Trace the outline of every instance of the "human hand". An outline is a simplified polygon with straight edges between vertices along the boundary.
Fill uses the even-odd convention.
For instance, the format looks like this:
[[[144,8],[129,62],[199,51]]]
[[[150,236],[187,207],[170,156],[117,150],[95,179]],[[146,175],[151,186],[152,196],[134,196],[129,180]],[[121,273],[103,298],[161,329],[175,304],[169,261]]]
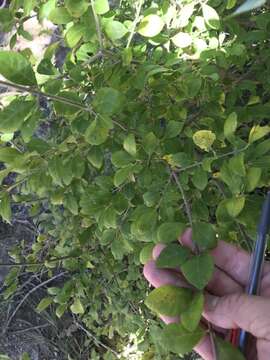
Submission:
[[[215,268],[213,276],[206,288],[205,297],[205,307],[203,313],[203,317],[214,325],[214,329],[225,337],[228,330],[225,329],[241,328],[252,334],[255,338],[250,341],[248,347],[248,359],[253,360],[269,360],[270,356],[270,263],[265,263],[262,276],[260,296],[249,296],[244,293],[248,280],[249,273],[250,255],[243,250],[223,241],[219,241],[218,245],[212,252],[215,263]],[[151,285],[155,287],[159,287],[167,284],[179,286],[187,286],[184,278],[179,271],[174,269],[170,270],[157,268],[155,262],[161,252],[166,247],[162,243],[155,246],[152,254],[153,260],[150,260],[144,267],[144,275]],[[204,360],[214,360],[214,356],[209,335],[206,335],[194,349]],[[185,246],[193,248],[191,236],[191,229],[187,229],[179,241]],[[179,318],[172,318],[165,316],[160,316],[165,323],[179,322]]]

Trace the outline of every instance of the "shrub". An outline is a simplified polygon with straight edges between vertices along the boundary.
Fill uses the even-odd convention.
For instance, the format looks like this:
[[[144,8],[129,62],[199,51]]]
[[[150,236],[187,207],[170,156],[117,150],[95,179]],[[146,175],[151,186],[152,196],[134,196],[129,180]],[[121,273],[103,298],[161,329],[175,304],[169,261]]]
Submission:
[[[269,122],[269,76],[270,64],[268,35],[270,19],[267,6],[240,18],[227,18],[237,6],[236,1],[213,0],[208,2],[188,1],[125,1],[112,5],[107,0],[49,1],[12,1],[9,7],[0,10],[1,28],[6,32],[17,29],[10,40],[9,49],[0,52],[0,72],[5,79],[0,84],[16,90],[16,94],[5,94],[0,119],[1,142],[0,159],[6,166],[0,173],[2,179],[0,213],[4,221],[11,222],[13,203],[26,204],[40,234],[27,255],[18,248],[13,253],[14,261],[27,263],[26,269],[33,272],[45,266],[52,275],[60,266],[70,274],[61,288],[50,287],[48,297],[37,307],[40,312],[52,303],[59,318],[68,309],[82,320],[85,327],[109,344],[114,336],[114,350],[120,352],[131,334],[135,333],[145,358],[169,358],[168,351],[161,346],[160,337],[163,331],[142,302],[149,288],[142,279],[140,260],[146,262],[157,242],[172,243],[190,225],[200,253],[185,263],[185,276],[200,291],[211,277],[214,265],[208,251],[215,246],[218,237],[250,249],[265,189],[269,186],[270,157]],[[41,24],[46,18],[58,26],[57,41],[50,44],[41,59],[36,59],[28,48],[18,53],[12,51],[19,36],[31,41],[31,34],[24,30],[24,22],[36,15]],[[64,45],[68,49],[62,67],[58,61]],[[17,174],[14,183],[6,185],[5,180],[10,173]],[[110,359],[115,357],[109,350],[102,358]],[[17,267],[11,273],[14,278],[22,271]],[[189,351],[193,345],[192,340],[189,347],[186,343],[182,351]]]

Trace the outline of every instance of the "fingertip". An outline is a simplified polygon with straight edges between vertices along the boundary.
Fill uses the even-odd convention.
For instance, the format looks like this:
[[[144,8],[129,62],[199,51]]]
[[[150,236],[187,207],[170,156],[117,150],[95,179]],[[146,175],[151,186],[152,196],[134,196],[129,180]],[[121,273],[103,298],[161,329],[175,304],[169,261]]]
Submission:
[[[179,239],[179,241],[181,244],[190,248],[193,249],[194,245],[192,241],[192,230],[191,228],[187,228],[184,233],[183,233]]]
[[[168,324],[175,323],[179,323],[180,319],[180,317],[169,317],[164,315],[160,315],[160,317],[164,323],[168,325]]]
[[[156,268],[155,263],[155,261],[153,260],[148,261],[144,266],[143,269],[143,274],[147,281],[148,280],[150,283],[151,275],[155,269]]]
[[[162,251],[163,251],[166,246],[167,245],[165,245],[161,243],[157,244],[153,249],[152,254],[153,259],[156,260],[159,256]]]

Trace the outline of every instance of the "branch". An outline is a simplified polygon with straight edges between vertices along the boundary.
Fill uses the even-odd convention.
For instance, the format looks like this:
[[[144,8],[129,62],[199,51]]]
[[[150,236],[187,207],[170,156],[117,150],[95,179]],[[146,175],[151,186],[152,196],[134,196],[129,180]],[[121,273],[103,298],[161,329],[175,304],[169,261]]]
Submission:
[[[192,227],[192,216],[190,206],[185,195],[184,190],[181,183],[180,182],[178,177],[176,173],[171,169],[170,171],[171,171],[172,176],[174,179],[181,193],[184,203],[186,212],[189,222],[190,227]]]
[[[91,0],[91,5],[93,13],[96,26],[97,35],[98,35],[99,46],[101,51],[103,50],[103,45],[101,29],[100,24],[99,18],[94,8],[94,0]]]
[[[10,323],[20,308],[28,297],[34,292],[40,288],[46,285],[56,279],[63,276],[64,275],[68,273],[66,272],[61,272],[63,273],[58,274],[47,280],[38,285],[29,291],[23,298],[17,306],[14,311],[9,318],[4,328],[3,329],[2,334],[6,334],[5,333],[8,328]]]
[[[134,35],[137,24],[139,20],[141,9],[144,2],[144,0],[140,0],[138,5],[136,9],[135,19],[134,19],[132,27],[128,40],[126,47],[127,48],[129,48],[130,45]]]
[[[26,92],[31,94],[35,96],[41,96],[45,97],[54,101],[58,101],[65,104],[73,106],[81,110],[88,112],[93,115],[102,117],[100,114],[98,114],[91,108],[78,103],[78,102],[60,96],[48,94],[30,87],[11,83],[7,81],[0,80],[0,86],[2,83],[2,85],[16,89],[22,92]],[[114,120],[112,120],[113,123],[122,129],[122,130],[127,131],[127,129],[122,125],[118,122]],[[99,52],[97,55],[99,54],[99,58],[101,55]]]
[[[76,256],[66,255],[68,256],[58,257],[60,258],[47,259],[44,261],[28,263],[27,262],[21,263],[0,263],[0,268],[5,267],[20,267],[27,266],[44,265],[46,261],[47,262],[56,262],[61,261],[72,258],[77,258],[80,256]]]
[[[80,324],[76,321],[75,322],[76,326],[82,330],[86,335],[94,340],[97,345],[99,345],[105,349],[113,353],[117,359],[120,359],[120,355],[115,351],[105,344],[98,339],[91,333]]]

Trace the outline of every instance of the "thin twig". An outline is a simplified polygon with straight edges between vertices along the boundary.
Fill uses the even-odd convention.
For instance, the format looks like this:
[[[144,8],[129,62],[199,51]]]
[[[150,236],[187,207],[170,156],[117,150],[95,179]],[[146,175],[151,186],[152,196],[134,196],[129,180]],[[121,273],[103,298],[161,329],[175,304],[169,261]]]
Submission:
[[[34,292],[40,288],[46,285],[54,280],[67,274],[67,272],[63,272],[61,273],[56,275],[49,279],[48,279],[35,287],[28,292],[23,298],[17,306],[7,321],[3,329],[2,334],[6,334],[5,333],[8,328],[10,323],[20,308],[28,297]]]
[[[95,336],[86,329],[79,323],[76,320],[75,322],[76,326],[82,330],[83,331],[84,331],[87,336],[93,339],[95,343],[99,345],[105,349],[113,353],[117,359],[120,359],[120,355],[114,350],[112,349],[108,346],[95,337]]]
[[[184,203],[186,212],[189,222],[190,227],[192,227],[192,216],[190,206],[185,195],[185,193],[181,183],[176,173],[171,168],[171,173],[181,193]]]
[[[139,0],[139,3],[137,7],[136,6],[136,11],[135,18],[133,22],[132,28],[127,42],[126,48],[129,48],[130,45],[134,35],[137,24],[139,20],[141,9],[144,2],[144,0]]]
[[[91,114],[95,116],[100,116],[101,119],[102,117],[101,115],[96,113],[91,107],[87,107],[75,101],[60,96],[54,95],[49,94],[35,89],[31,87],[15,84],[11,83],[7,81],[0,80],[0,84],[16,89],[22,92],[26,92],[31,94],[35,96],[42,96],[54,101],[58,101],[77,108],[83,111],[89,112]],[[122,129],[122,130],[127,131],[127,130],[123,125],[118,122],[114,120],[112,120],[113,123]]]
[[[20,263],[0,263],[0,268],[3,267],[20,267],[27,266],[44,265],[47,261],[48,263],[53,262],[63,261],[64,260],[73,258],[74,259],[80,257],[78,256],[72,256],[68,255],[70,256],[65,256],[57,258],[49,259],[43,260],[45,261],[38,262],[26,263],[28,262]]]
[[[215,161],[231,155],[236,155],[246,150],[249,146],[249,144],[247,144],[247,145],[240,149],[235,150],[228,152],[224,154],[218,155],[212,158],[214,162]],[[200,161],[195,163],[194,163],[185,167],[177,169],[177,170],[182,172],[199,166],[203,164],[204,161]]]
[[[100,49],[102,52],[103,48],[103,45],[101,29],[99,18],[97,14],[96,13],[94,6],[94,0],[91,0],[91,5],[94,17],[96,28],[99,44]]]

